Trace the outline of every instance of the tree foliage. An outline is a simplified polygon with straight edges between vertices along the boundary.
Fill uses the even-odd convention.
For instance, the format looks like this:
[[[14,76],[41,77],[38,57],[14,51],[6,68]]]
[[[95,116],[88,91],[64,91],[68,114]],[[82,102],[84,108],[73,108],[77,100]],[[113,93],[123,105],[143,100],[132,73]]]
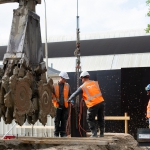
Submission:
[[[150,0],[147,0],[146,3],[149,8],[148,11],[147,16],[150,17]],[[146,30],[145,28],[146,33],[149,33],[150,31],[150,24],[148,24]]]

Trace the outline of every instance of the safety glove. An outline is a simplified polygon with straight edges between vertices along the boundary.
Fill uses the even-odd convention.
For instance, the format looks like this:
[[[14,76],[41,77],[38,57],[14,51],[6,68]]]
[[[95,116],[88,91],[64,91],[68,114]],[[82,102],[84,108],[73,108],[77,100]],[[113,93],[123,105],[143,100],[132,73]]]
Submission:
[[[69,100],[68,103],[71,103],[72,106],[74,106],[74,100]]]
[[[71,100],[71,104],[74,105],[74,100]]]

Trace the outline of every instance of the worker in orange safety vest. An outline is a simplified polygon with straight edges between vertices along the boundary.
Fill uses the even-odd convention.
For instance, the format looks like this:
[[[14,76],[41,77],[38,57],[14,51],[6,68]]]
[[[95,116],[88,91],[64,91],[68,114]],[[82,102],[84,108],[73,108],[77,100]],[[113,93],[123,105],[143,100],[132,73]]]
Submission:
[[[87,110],[87,120],[90,131],[91,129],[92,135],[89,137],[97,137],[97,131],[95,117],[97,116],[98,121],[98,125],[100,129],[100,137],[103,137],[104,135],[104,108],[105,106],[103,97],[97,81],[93,81],[89,79],[90,75],[87,71],[83,71],[80,76],[81,79],[83,84],[69,97],[68,101],[71,102],[71,100],[75,99],[76,96],[80,94],[82,94],[83,100],[84,100],[86,105],[88,109]]]
[[[59,83],[54,83],[53,85],[53,89],[52,100],[53,104],[56,109],[56,115],[54,119],[55,128],[54,135],[56,137],[60,137],[58,136],[65,137],[67,136],[66,131],[66,124],[68,117],[68,98],[71,94],[70,89],[70,87],[68,83],[66,83],[66,80],[70,78],[69,77],[67,73],[65,72],[60,72],[59,77],[60,75],[60,78],[58,82]]]
[[[147,113],[146,117],[148,118],[149,122],[149,129],[150,127],[150,99],[149,97],[149,101],[147,107]],[[147,92],[147,94],[150,98],[150,85],[149,83],[145,89]]]

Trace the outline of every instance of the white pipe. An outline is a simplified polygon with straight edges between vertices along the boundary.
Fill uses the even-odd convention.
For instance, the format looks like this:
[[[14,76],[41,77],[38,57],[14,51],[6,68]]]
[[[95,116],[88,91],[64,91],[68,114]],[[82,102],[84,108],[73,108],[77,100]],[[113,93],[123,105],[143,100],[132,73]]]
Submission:
[[[46,66],[48,72],[48,52],[47,38],[47,24],[46,11],[46,1],[44,0],[45,6],[45,52]],[[46,74],[47,80],[48,78],[48,73],[47,71]]]
[[[10,129],[1,139],[5,139],[3,138],[13,129],[16,124],[16,122]]]

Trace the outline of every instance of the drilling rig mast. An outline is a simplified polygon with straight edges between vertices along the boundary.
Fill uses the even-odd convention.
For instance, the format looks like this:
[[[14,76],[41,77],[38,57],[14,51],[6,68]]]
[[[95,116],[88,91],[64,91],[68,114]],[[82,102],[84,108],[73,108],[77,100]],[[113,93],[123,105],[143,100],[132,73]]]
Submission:
[[[76,81],[77,89],[78,89],[80,85],[79,82],[79,78],[81,70],[80,61],[80,34],[79,23],[78,8],[78,0],[77,1],[77,15],[76,20],[77,18],[76,22],[77,20],[76,35],[76,48],[74,52],[74,54],[76,57],[76,64],[75,68],[76,70],[75,69],[76,73]],[[75,115],[76,113],[75,117],[76,115],[75,119],[76,117],[76,129],[78,129],[79,122],[78,115],[80,111],[80,105],[79,94],[76,98]]]

